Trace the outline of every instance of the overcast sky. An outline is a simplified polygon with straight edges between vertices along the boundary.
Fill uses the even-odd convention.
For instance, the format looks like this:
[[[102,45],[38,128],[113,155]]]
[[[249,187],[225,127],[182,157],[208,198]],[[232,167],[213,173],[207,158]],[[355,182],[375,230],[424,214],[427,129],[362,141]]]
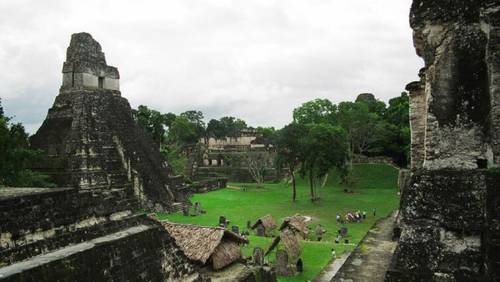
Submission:
[[[179,113],[186,110],[202,110],[207,120],[229,115],[242,118],[254,126],[282,126],[291,121],[293,109],[302,103],[317,98],[328,98],[335,102],[355,99],[358,93],[371,92],[384,101],[399,94],[407,83],[417,79],[417,73],[423,62],[414,54],[408,17],[411,0],[232,0],[101,1],[51,1],[1,0],[0,5],[0,95],[6,113],[24,124],[32,134],[38,129],[58,92],[62,77],[61,72],[66,50],[72,33],[84,31],[92,34],[102,47],[109,65],[118,67],[121,75],[121,91],[134,108],[143,103],[160,111]]]

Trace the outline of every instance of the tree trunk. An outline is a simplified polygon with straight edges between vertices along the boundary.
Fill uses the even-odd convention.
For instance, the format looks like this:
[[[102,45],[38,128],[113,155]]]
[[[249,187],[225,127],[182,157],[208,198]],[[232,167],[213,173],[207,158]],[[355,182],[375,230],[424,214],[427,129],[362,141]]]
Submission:
[[[310,190],[311,200],[313,203],[315,198],[314,193],[314,180],[313,171],[311,170],[310,169],[309,174]]]
[[[290,171],[292,180],[292,187],[293,191],[292,200],[294,203],[296,200],[296,182],[294,173],[293,168],[294,167],[290,167]]]
[[[329,175],[327,172],[326,175],[325,175],[321,185],[321,188],[324,188],[327,182]]]

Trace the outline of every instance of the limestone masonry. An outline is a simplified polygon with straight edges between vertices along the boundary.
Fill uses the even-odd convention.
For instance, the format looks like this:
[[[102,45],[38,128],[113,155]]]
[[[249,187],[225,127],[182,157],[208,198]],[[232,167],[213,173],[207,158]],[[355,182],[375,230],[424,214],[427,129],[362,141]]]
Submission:
[[[411,152],[411,179],[403,191],[401,200],[402,232],[386,281],[500,281],[500,275],[500,71],[500,2],[491,0],[473,1],[414,0],[411,10],[410,22],[414,32],[414,42],[417,53],[425,61],[425,68],[420,72],[421,80],[408,85],[406,89],[410,92]]]

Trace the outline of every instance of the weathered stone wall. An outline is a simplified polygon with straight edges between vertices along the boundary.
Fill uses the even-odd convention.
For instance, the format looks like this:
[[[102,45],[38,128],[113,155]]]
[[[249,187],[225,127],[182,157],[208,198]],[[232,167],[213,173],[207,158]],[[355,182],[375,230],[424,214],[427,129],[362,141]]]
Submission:
[[[391,270],[388,274],[387,281],[434,281],[440,277],[448,279],[447,281],[488,281],[488,273],[485,269],[485,265],[491,263],[484,253],[484,247],[489,246],[497,251],[499,247],[485,241],[487,228],[499,225],[487,225],[488,220],[497,220],[498,214],[487,212],[487,202],[491,201],[491,191],[498,191],[499,174],[494,171],[473,171],[439,170],[414,172],[410,185],[405,190],[401,205],[401,213],[403,221],[403,229]]]
[[[489,1],[489,4],[485,5],[485,9],[481,11],[481,30],[485,33],[487,38],[486,59],[490,89],[491,107],[490,118],[489,122],[491,127],[491,146],[493,158],[495,164],[500,164],[500,46],[500,9],[495,1]]]
[[[226,188],[227,183],[228,179],[223,177],[209,177],[199,180],[193,181],[189,186],[190,191],[194,193],[203,193],[212,191],[224,188]]]
[[[255,181],[250,173],[246,167],[232,166],[214,166],[204,167],[197,167],[197,174],[194,179],[202,179],[208,177],[226,177],[229,181],[244,182],[253,182]],[[279,180],[279,175],[276,169],[272,168],[267,168],[264,172],[264,181],[274,181]]]
[[[487,114],[491,109],[488,76],[488,65],[485,58],[488,41],[487,35],[483,31],[479,22],[480,18],[480,1],[454,1],[452,5],[447,1],[431,1],[419,0],[412,5],[411,24],[414,30],[415,46],[419,55],[424,59],[426,67],[425,80],[425,91],[427,102],[427,117],[425,147],[425,158],[424,167],[428,169],[453,168],[473,169],[478,167],[477,160],[491,160],[488,135],[490,122]]]
[[[489,180],[493,185],[489,185],[487,189],[486,200],[486,226],[484,234],[484,242],[486,257],[486,263],[485,268],[491,281],[499,281],[500,279],[500,226],[500,190],[499,186],[500,180],[500,174],[497,170],[496,174],[491,173]]]
[[[95,89],[99,88],[103,89],[114,90],[113,94],[120,95],[119,88],[119,71],[114,67],[107,65],[104,54],[99,43],[93,39],[91,35],[87,33],[77,33],[72,35],[70,45],[67,49],[67,60],[63,66],[63,79],[61,89]]]
[[[192,275],[196,268],[175,245],[173,240],[160,226],[148,225],[139,225],[134,227],[60,250],[55,253],[33,258],[26,263],[22,262],[0,269],[0,281],[179,281]]]
[[[411,170],[422,169],[425,156],[425,140],[427,116],[427,101],[425,93],[425,76],[422,72],[422,80],[410,83],[406,87],[406,89],[409,93],[410,102],[409,107],[409,113],[411,133],[411,159],[410,166]]]
[[[498,209],[499,205],[500,175],[498,156],[499,132],[500,125],[498,95],[499,82],[498,75],[498,28],[500,5],[498,1],[474,1],[414,0],[411,12],[411,25],[414,30],[414,40],[417,54],[425,60],[425,78],[409,85],[411,101],[410,109],[412,136],[412,175],[408,186],[404,189],[401,200],[402,232],[391,267],[386,276],[386,281],[499,281],[500,223]]]
[[[133,214],[138,208],[137,200],[131,197],[123,190],[95,192],[91,191],[82,191],[66,188],[60,189],[14,188],[0,189],[0,265],[5,265],[59,248],[69,244],[82,242],[122,228],[136,224],[139,218]]]

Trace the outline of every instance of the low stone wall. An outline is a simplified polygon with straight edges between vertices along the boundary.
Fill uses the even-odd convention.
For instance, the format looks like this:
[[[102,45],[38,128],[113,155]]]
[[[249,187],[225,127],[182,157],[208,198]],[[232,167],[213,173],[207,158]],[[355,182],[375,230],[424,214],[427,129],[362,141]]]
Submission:
[[[388,164],[393,166],[397,166],[394,162],[392,158],[384,156],[369,157],[364,155],[354,155],[352,161],[356,164],[370,163],[381,164]]]
[[[249,173],[247,168],[220,166],[222,167],[214,166],[203,166],[197,168],[197,177],[203,177],[216,175],[219,176],[227,177],[229,181],[242,182],[254,182],[254,180],[250,173]],[[270,168],[265,170],[264,179],[266,181],[275,181],[279,180],[279,176],[276,169]]]
[[[202,179],[194,181],[189,186],[190,191],[194,193],[202,193],[216,190],[221,189],[226,187],[228,179],[223,177],[216,177],[214,178],[210,178]]]

